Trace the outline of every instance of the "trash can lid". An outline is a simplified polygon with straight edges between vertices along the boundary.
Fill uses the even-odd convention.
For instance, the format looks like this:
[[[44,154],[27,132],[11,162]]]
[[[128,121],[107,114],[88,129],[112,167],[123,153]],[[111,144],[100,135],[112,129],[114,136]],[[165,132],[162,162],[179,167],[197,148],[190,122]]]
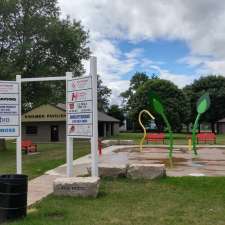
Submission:
[[[8,179],[6,180],[13,179],[13,180],[20,179],[26,179],[29,177],[27,175],[21,174],[2,174],[4,175],[0,175],[0,179]]]

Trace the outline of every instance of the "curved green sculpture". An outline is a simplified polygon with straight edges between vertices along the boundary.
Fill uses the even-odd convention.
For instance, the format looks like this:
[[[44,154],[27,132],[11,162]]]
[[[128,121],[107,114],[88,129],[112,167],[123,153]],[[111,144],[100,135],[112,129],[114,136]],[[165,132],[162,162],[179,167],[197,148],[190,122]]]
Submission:
[[[198,113],[196,118],[195,121],[192,131],[192,139],[193,149],[194,155],[197,155],[196,140],[196,132],[199,122],[199,120],[202,114],[204,113],[209,109],[210,105],[210,100],[209,93],[205,93],[205,94],[201,96],[197,102],[196,107],[196,109]]]
[[[171,127],[167,118],[165,114],[163,105],[162,105],[161,101],[157,95],[154,92],[150,91],[148,95],[150,100],[150,107],[154,109],[154,111],[161,115],[166,125],[167,131],[168,129],[169,137],[169,158],[172,158],[173,150],[173,135]]]

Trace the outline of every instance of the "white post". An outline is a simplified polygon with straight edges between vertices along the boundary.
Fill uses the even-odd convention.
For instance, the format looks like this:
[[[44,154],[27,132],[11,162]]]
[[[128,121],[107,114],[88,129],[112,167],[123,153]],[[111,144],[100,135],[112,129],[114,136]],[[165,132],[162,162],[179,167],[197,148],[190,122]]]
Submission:
[[[67,169],[67,175],[68,177],[72,177],[73,175],[73,138],[69,136],[68,135],[68,126],[67,128],[68,120],[68,110],[67,106],[68,96],[68,80],[71,80],[72,78],[72,73],[70,72],[66,72],[66,122],[66,148],[67,154],[66,152]]]
[[[18,89],[19,93],[18,106],[19,115],[18,116],[19,122],[18,120],[19,128],[19,136],[17,137],[16,144],[16,170],[17,174],[21,174],[22,172],[22,159],[21,142],[22,131],[21,126],[21,107],[22,109],[21,101],[22,103],[21,98],[21,75],[16,75],[16,81],[18,82],[19,86],[19,91]]]
[[[98,119],[97,100],[97,58],[95,57],[91,57],[90,62],[90,75],[92,76],[92,80],[93,98],[93,136],[91,139],[91,150],[92,165],[91,173],[92,171],[92,176],[98,176],[98,135]]]

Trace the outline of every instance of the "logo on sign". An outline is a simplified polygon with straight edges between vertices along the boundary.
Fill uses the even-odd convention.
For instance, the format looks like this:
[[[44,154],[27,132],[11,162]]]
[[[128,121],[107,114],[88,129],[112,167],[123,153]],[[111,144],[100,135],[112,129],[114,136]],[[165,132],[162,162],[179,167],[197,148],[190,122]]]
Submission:
[[[86,96],[86,92],[73,92],[72,95],[72,101],[77,101],[77,99],[84,98]]]
[[[5,133],[15,133],[16,131],[16,129],[14,128],[0,128],[0,132]]]
[[[69,103],[69,109],[72,110],[75,108],[74,103]]]
[[[0,123],[8,123],[10,120],[8,117],[0,117]]]
[[[70,134],[75,132],[75,126],[73,124],[70,128],[69,132]]]
[[[16,98],[0,98],[0,101],[16,101]]]

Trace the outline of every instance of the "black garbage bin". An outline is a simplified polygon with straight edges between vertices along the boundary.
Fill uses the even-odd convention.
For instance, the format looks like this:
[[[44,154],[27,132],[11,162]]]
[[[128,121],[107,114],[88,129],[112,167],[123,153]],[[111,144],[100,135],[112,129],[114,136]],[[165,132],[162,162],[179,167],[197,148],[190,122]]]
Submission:
[[[28,181],[28,177],[25,175],[8,174],[6,175],[0,175],[0,223],[10,220],[21,218],[26,216],[27,208],[27,197]]]

